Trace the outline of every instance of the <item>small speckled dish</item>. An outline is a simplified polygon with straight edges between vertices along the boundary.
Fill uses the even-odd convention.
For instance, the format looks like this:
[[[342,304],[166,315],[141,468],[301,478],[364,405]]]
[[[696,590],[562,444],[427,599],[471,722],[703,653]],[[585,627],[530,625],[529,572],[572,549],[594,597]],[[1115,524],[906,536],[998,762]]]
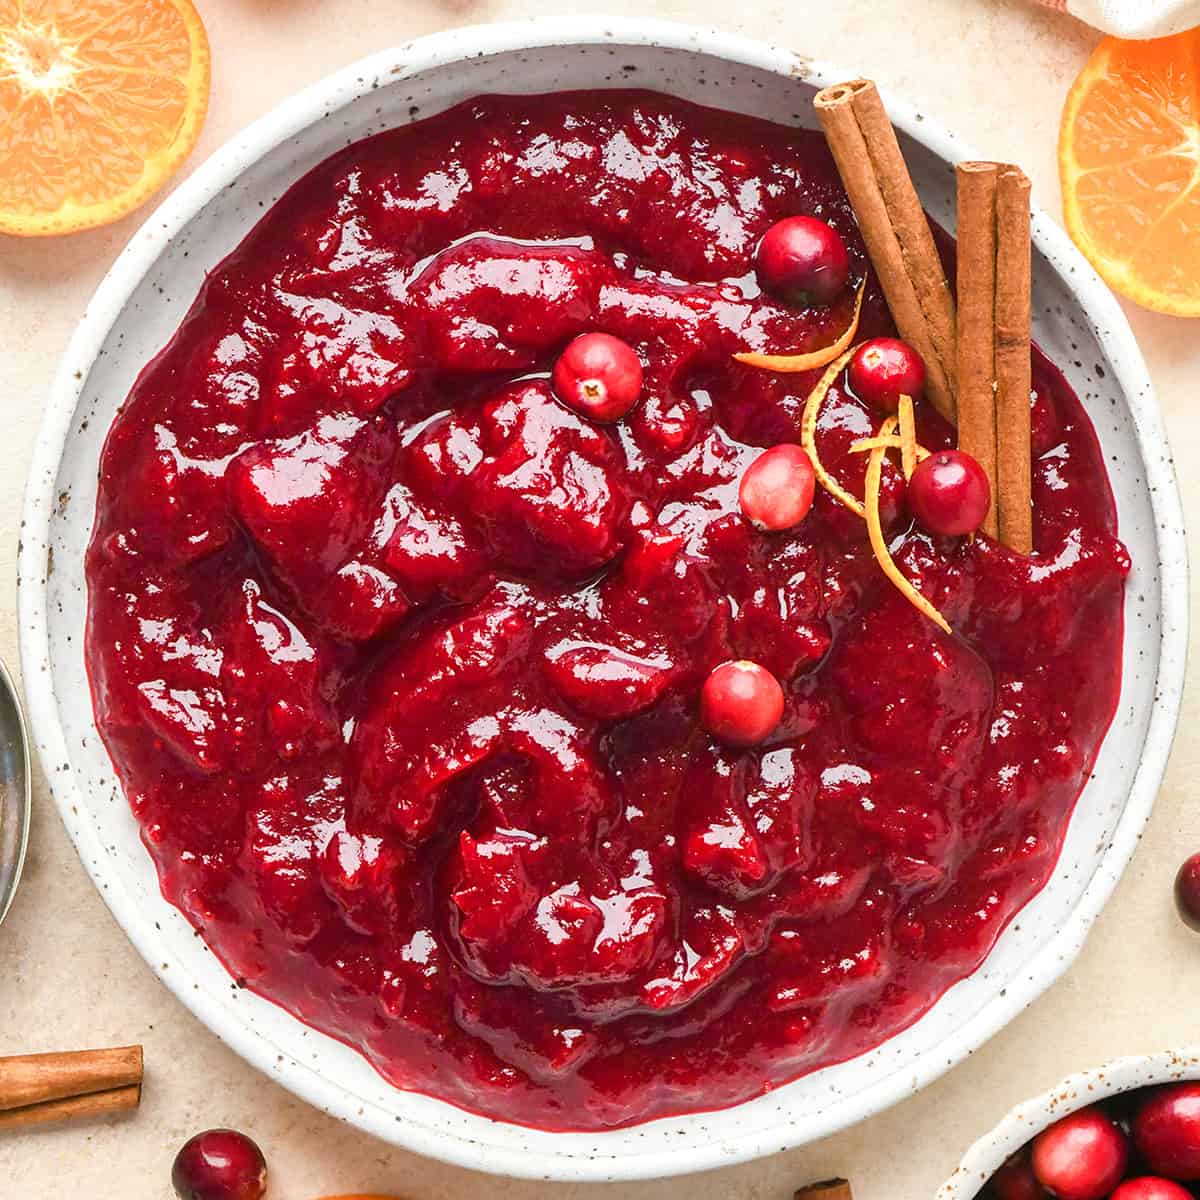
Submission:
[[[996,1127],[973,1144],[954,1173],[938,1191],[935,1200],[972,1200],[1005,1160],[1050,1125],[1077,1110],[1117,1095],[1145,1087],[1200,1079],[1200,1046],[1181,1050],[1124,1057],[1096,1069],[1071,1075],[1043,1094],[1015,1106]]]
[[[554,1134],[489,1120],[387,1085],[359,1055],[234,984],[181,915],[161,898],[154,870],[95,728],[84,659],[86,603],[83,560],[94,517],[98,457],[110,422],[140,369],[169,339],[209,269],[232,250],[268,205],[309,168],[354,139],[428,115],[476,94],[635,85],[794,124],[813,126],[813,91],[855,72],[721,32],[650,21],[589,18],[543,20],[458,30],[383,52],[314,86],[241,133],[181,186],[133,239],[88,306],[49,397],[28,487],[20,562],[21,647],[33,733],[64,821],[93,880],[133,943],[180,1000],[246,1059],[321,1109],[407,1148],[473,1169],[533,1178],[600,1182],[664,1176],[721,1166],[789,1148],[832,1133],[906,1097],[956,1064],[1040,994],[1071,962],[1130,856],[1153,803],[1176,724],[1184,666],[1187,584],[1181,511],[1165,438],[1144,364],[1118,305],[1064,235],[1041,213],[1034,213],[1035,334],[1084,399],[1103,445],[1134,570],[1127,592],[1124,678],[1117,715],[1071,825],[1052,881],[1010,925],[981,969],[949,991],[919,1022],[871,1052],[726,1110],[652,1122],[602,1134]],[[885,96],[925,203],[938,221],[953,227],[953,164],[971,151],[895,96]]]

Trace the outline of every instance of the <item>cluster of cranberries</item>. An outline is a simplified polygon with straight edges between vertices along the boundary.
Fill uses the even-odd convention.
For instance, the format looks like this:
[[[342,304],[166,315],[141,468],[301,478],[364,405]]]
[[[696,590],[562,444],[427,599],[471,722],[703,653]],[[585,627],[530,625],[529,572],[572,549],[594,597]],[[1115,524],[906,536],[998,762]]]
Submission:
[[[1043,1131],[1033,1142],[1008,1160],[994,1175],[983,1195],[990,1200],[1192,1200],[1196,1193],[1187,1185],[1200,1180],[1200,1083],[1182,1083],[1120,1096],[1111,1106],[1095,1105],[1071,1114]]]
[[[850,261],[843,240],[828,224],[813,217],[797,216],[781,220],[767,230],[756,252],[756,274],[763,289],[793,304],[829,303],[846,287]],[[992,502],[987,477],[977,461],[961,451],[947,450],[930,456],[917,466],[907,486],[908,503],[916,519],[929,531],[944,536],[961,536],[980,527]],[[753,745],[769,735],[782,717],[785,696],[777,679],[758,663],[743,661],[723,663],[711,673],[701,693],[701,722],[715,736],[731,745]],[[815,497],[815,471],[809,455],[802,447],[787,442],[761,453],[743,474],[738,498],[743,515],[757,528],[771,533],[790,529],[806,518]],[[919,354],[903,340],[880,337],[863,343],[853,355],[848,368],[849,385],[859,399],[882,411],[896,413],[902,395],[920,399],[925,387],[925,366]]]
[[[991,505],[990,485],[982,467],[971,455],[959,450],[941,450],[919,463],[907,485],[907,500],[914,517],[927,531],[940,536],[963,536],[980,528]],[[850,387],[860,400],[886,412],[897,412],[902,394],[915,400],[922,396],[925,385],[925,366],[918,352],[900,339],[881,337],[864,342],[854,353],[847,370]]]
[[[781,220],[769,228],[756,251],[756,272],[761,287],[792,303],[829,303],[846,287],[850,262],[843,239],[828,224],[813,217],[797,216]],[[959,450],[944,450],[931,456],[916,467],[907,489],[909,507],[922,526],[938,536],[961,536],[980,528],[992,501],[987,476],[976,460]],[[790,528],[803,519],[812,503],[815,476],[808,456],[800,447],[789,444],[772,448],[759,457],[744,475],[740,493],[742,511],[758,528],[773,531]],[[902,394],[916,400],[924,394],[926,370],[918,351],[898,338],[879,337],[863,343],[852,357],[847,371],[850,388],[860,400],[883,412],[896,413]]]
[[[829,224],[812,216],[793,216],[775,223],[765,233],[756,251],[756,272],[760,287],[791,304],[829,304],[846,288],[851,264],[844,240]],[[614,422],[626,415],[642,396],[643,368],[636,351],[621,339],[598,331],[577,336],[560,355],[552,370],[552,389],[563,404],[594,422]],[[716,737],[730,745],[757,745],[777,727],[785,705],[780,681],[758,663],[739,661],[722,663],[710,675],[701,691],[701,722]],[[986,474],[972,457],[954,449],[933,454],[918,465],[907,485],[908,502],[914,516],[930,533],[959,537],[980,527],[992,502]],[[790,529],[804,520],[813,503],[816,479],[813,463],[804,448],[789,442],[763,451],[744,473],[739,489],[741,512],[755,527],[772,533]],[[896,412],[903,394],[917,400],[925,387],[925,366],[919,354],[905,342],[892,338],[875,338],[859,347],[848,366],[849,385],[860,400],[884,412]]]

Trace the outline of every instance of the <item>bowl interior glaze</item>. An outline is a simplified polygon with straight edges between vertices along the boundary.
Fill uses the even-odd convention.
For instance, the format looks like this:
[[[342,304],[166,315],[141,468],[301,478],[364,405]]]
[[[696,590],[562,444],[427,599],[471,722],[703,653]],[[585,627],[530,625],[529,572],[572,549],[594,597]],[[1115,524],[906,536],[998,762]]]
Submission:
[[[831,1133],[907,1096],[953,1066],[1046,988],[1072,959],[1135,846],[1165,764],[1178,709],[1186,632],[1186,569],[1177,491],[1148,377],[1119,308],[1062,233],[1035,213],[1035,335],[1084,399],[1104,449],[1134,572],[1127,591],[1124,676],[1119,709],[1069,831],[1059,866],[1046,889],[1017,916],[980,970],[951,990],[915,1025],[870,1053],[724,1111],[664,1120],[605,1134],[552,1134],[492,1121],[387,1085],[358,1054],[237,987],[181,915],[161,898],[155,873],[94,725],[83,650],[86,607],[83,561],[94,515],[98,458],[110,423],[140,369],[166,343],[197,293],[205,272],[236,246],[260,215],[304,172],[352,140],[440,111],[477,93],[640,86],[780,121],[811,126],[813,91],[854,74],[729,34],[649,21],[566,18],[453,31],[379,54],[303,92],[230,142],[175,193],[135,237],[93,299],[64,360],[47,409],[28,488],[20,566],[22,654],[34,735],[60,811],[86,867],[128,935],[161,978],[194,1013],[249,1061],[315,1105],[387,1140],[427,1155],[481,1170],[534,1178],[596,1181],[658,1177],[724,1165],[797,1145]],[[969,151],[893,96],[886,96],[922,197],[935,219],[953,229],[953,162]]]

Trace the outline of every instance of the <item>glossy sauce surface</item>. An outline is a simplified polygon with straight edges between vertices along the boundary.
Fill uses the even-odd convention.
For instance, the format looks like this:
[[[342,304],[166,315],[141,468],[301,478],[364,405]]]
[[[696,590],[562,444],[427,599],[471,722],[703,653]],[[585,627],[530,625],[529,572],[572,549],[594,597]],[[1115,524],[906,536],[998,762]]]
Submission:
[[[871,556],[863,523],[823,494],[793,533],[757,533],[738,513],[738,478],[762,446],[798,439],[799,413],[816,375],[774,375],[735,364],[735,350],[811,350],[837,337],[868,264],[822,138],[640,92],[484,99],[345,149],[298,184],[212,274],[172,343],[141,376],[105,445],[96,528],[88,559],[90,668],[99,723],[169,898],[189,917],[238,980],[364,1052],[391,1081],[499,1118],[551,1128],[598,1128],[729,1104],[875,1045],[907,1025],[981,961],[1008,919],[1045,881],[1118,696],[1125,558],[1097,442],[1078,402],[1054,367],[1035,357],[1035,557],[1023,561],[986,540],[932,539],[910,525],[896,466],[886,467],[885,502],[896,559],[956,629],[946,638],[887,583]],[[751,268],[756,241],[773,221],[796,212],[830,220],[851,246],[852,288],[829,308],[795,310],[759,294]],[[594,426],[556,402],[546,381],[556,355],[573,335],[593,328],[627,339],[645,363],[645,396],[623,422]],[[760,748],[736,751],[714,744],[697,723],[698,687],[715,664],[744,656],[768,665],[786,687],[784,722]],[[823,459],[860,496],[864,461],[847,448],[880,422],[842,382],[832,391],[818,430]],[[873,275],[869,275],[861,336],[894,332]],[[917,419],[926,446],[951,445],[952,432],[923,404]]]

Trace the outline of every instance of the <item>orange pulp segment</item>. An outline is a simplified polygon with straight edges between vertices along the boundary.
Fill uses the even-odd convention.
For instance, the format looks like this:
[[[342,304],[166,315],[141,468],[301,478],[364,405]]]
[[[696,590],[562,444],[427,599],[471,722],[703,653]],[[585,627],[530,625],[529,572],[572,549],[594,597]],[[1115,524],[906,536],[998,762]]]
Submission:
[[[202,21],[190,0],[0,0],[0,232],[30,237],[73,232],[113,222],[142,204],[167,181],[194,147],[207,112],[210,79],[209,47]]]
[[[1146,41],[1125,41],[1109,37],[1100,43],[1068,94],[1060,128],[1059,163],[1066,227],[1074,241],[1110,286],[1130,299],[1153,310],[1183,316],[1200,316],[1200,28],[1174,36]]]

